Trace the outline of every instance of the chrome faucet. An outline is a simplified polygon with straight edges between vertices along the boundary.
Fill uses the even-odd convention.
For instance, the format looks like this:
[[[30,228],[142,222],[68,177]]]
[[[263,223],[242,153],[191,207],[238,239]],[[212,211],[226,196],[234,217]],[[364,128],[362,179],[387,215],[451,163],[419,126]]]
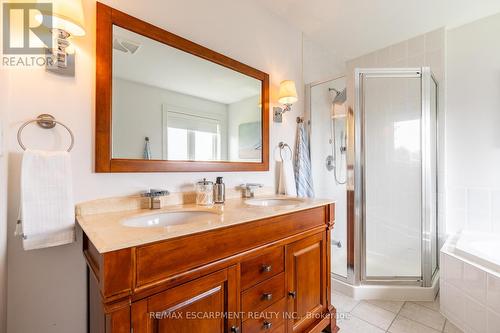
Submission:
[[[171,193],[167,190],[166,190],[151,189],[147,191],[142,193],[141,196],[149,198],[149,208],[152,209],[160,209],[161,207],[161,198],[162,196],[166,196],[170,194]]]
[[[238,188],[242,190],[242,194],[243,198],[253,198],[255,194],[255,189],[260,188],[264,187],[263,186],[262,184],[250,183],[246,183],[248,184],[241,184]]]

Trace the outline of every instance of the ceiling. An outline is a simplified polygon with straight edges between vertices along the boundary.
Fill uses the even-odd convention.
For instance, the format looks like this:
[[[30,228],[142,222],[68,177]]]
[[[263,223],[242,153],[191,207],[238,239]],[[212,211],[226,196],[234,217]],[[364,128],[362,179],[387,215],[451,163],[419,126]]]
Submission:
[[[253,96],[260,95],[261,89],[261,81],[166,45],[114,25],[113,31],[114,39],[140,46],[134,54],[126,53],[113,49],[113,77],[119,78],[189,95],[224,104],[231,104]]]
[[[256,0],[264,7],[288,21],[292,25],[304,32],[305,36],[319,44],[336,56],[339,62],[343,62],[430,31],[443,27],[454,27],[500,12],[500,0]]]

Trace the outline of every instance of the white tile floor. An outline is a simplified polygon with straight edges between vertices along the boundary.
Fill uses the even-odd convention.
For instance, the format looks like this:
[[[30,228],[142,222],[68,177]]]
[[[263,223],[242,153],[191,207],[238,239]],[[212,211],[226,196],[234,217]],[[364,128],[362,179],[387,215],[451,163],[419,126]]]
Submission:
[[[340,329],[340,333],[381,333],[385,332],[394,333],[461,333],[462,331],[457,328],[443,317],[439,311],[439,296],[434,302],[414,302],[392,301],[358,301],[340,293],[332,292],[332,303],[336,307],[338,318],[337,322]]]

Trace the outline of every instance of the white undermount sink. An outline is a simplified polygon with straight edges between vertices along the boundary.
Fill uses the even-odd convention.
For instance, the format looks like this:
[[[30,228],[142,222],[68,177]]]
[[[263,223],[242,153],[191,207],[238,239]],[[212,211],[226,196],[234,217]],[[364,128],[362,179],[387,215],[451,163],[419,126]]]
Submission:
[[[170,212],[162,212],[158,214],[150,215],[139,216],[126,219],[121,224],[128,227],[144,228],[153,227],[161,227],[185,224],[192,223],[199,221],[204,220],[204,221],[212,219],[216,216],[216,212],[202,211],[172,211]]]
[[[254,199],[250,199],[244,202],[248,205],[254,206],[269,207],[276,207],[291,206],[295,206],[303,202],[304,200],[297,198],[258,198]]]

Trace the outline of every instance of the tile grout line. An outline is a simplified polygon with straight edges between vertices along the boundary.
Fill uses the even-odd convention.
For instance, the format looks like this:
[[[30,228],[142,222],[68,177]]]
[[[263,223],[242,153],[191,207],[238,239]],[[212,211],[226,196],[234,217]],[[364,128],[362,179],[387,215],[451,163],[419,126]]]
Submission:
[[[438,332],[443,332],[444,328],[444,325],[442,329],[438,331],[438,330],[426,324],[415,319],[409,318],[404,315],[401,315],[402,317],[406,319],[414,322],[424,326]],[[445,323],[447,319],[438,311],[435,311],[429,308],[422,305],[420,305],[410,301],[407,302],[412,303],[420,307],[422,307],[430,311],[435,312],[441,315],[445,320]],[[407,303],[406,301],[405,303]]]
[[[417,306],[425,309],[432,312],[435,312],[442,315],[439,310],[437,311],[430,307],[411,301],[404,301],[400,308],[395,315],[395,316],[385,331],[386,333],[390,333],[390,329],[400,314],[401,317],[412,322],[422,325],[428,328],[440,333],[444,333],[445,328],[446,326],[447,318],[443,316],[445,320],[442,327],[439,331],[432,327],[428,326],[428,325],[417,320],[412,319],[405,316],[401,314],[402,310],[407,303],[411,303]],[[369,322],[363,318],[352,313],[363,301],[370,303],[366,300],[359,300],[353,308],[349,311],[347,313],[363,322],[379,329],[383,329],[382,328]],[[374,304],[371,304],[374,306],[390,312],[392,312],[383,308]],[[438,297],[437,295],[435,299]]]
[[[350,313],[352,317],[354,317],[361,321],[365,323],[382,331],[384,330],[382,328],[367,321],[366,320],[351,313]]]
[[[357,303],[350,312],[348,312],[351,316],[356,318],[360,320],[369,325],[382,330],[383,329],[378,326],[373,324],[360,317],[353,314],[352,311],[354,311],[355,308],[364,301],[367,301],[365,300],[359,300]]]
[[[408,302],[404,301],[398,312],[397,312],[395,317],[394,318],[391,322],[386,331],[387,332],[389,332],[390,327],[392,326],[395,320],[396,320],[404,306],[404,305]]]
[[[356,306],[351,310],[350,315],[368,324],[381,330],[385,332],[388,330],[399,313],[400,310],[401,312],[402,306],[394,318],[391,322],[387,329],[387,330],[385,330],[381,327],[374,324],[362,318],[361,317],[351,313],[360,303],[364,301],[364,302],[369,304],[373,306],[386,311],[394,314],[394,312],[387,310],[379,306],[372,304],[369,303],[368,300],[360,300]],[[406,302],[403,303],[403,304],[404,305]]]
[[[442,315],[445,320],[444,319],[443,327],[441,331],[443,333],[446,327],[446,322],[447,324],[448,320],[441,312],[440,309],[441,302],[440,304],[440,291],[439,289],[436,295],[435,294],[434,303],[439,298],[438,304],[439,302],[439,308],[437,312]]]
[[[359,305],[362,301],[363,300],[356,300],[357,302],[355,306],[351,309],[352,310],[347,313],[350,313],[352,316],[352,313]]]
[[[399,315],[407,320],[424,326],[437,332],[444,333],[445,328],[447,319],[443,316],[445,320],[442,329],[438,331],[434,328],[429,326],[426,324],[416,320],[407,317],[401,314],[402,310],[407,303],[411,303],[419,307],[421,307],[429,311],[435,312],[441,314],[440,311],[436,311],[429,307],[410,301],[403,301],[403,303],[388,327],[385,331],[386,333],[390,333],[389,329],[393,324]],[[382,329],[382,328],[369,322],[363,318],[352,313],[363,301],[370,303],[365,300],[359,300],[356,304],[352,309],[352,310],[347,312],[352,316],[372,326]],[[390,312],[392,312],[381,307],[374,304],[371,304],[374,306]]]
[[[429,326],[423,323],[413,319],[406,317],[403,315],[401,315],[403,318],[410,321],[418,324],[437,332],[442,332],[437,330],[436,329]],[[444,327],[443,328],[444,330]]]

